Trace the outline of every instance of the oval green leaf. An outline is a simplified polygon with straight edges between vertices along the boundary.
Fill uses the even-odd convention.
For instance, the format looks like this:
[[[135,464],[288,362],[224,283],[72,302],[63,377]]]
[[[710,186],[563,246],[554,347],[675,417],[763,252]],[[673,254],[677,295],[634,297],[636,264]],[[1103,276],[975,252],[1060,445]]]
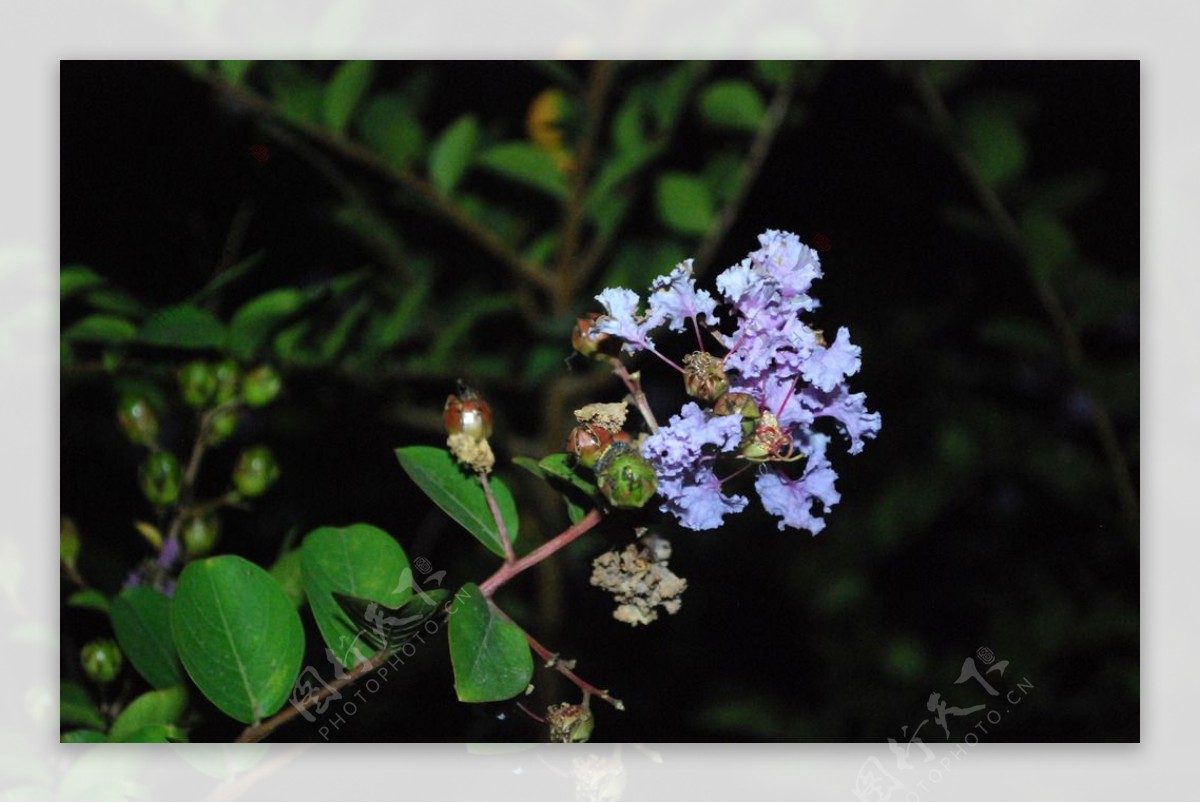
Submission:
[[[527,142],[512,141],[497,144],[486,150],[479,156],[479,164],[493,172],[541,191],[556,199],[565,199],[567,195],[567,184],[564,176],[550,155]]]
[[[105,596],[100,592],[94,589],[81,589],[68,596],[66,604],[70,606],[95,610],[104,613],[108,613],[109,609],[109,602]]]
[[[60,299],[65,299],[76,293],[93,288],[104,283],[104,278],[95,273],[91,268],[81,265],[62,266],[60,273]]]
[[[326,644],[340,663],[348,669],[373,656],[376,652],[361,635],[360,630],[347,616],[332,595],[335,591],[377,602],[389,608],[397,608],[412,596],[412,576],[407,557],[398,542],[385,531],[367,524],[355,524],[343,528],[323,527],[312,531],[305,538],[300,549],[304,586],[317,624]]]
[[[431,500],[466,529],[481,543],[498,556],[505,557],[502,541],[479,480],[464,473],[452,456],[446,450],[425,446],[396,448],[396,453],[402,467]],[[498,477],[492,476],[489,481],[511,540],[515,545],[518,534],[518,518],[515,501],[506,485]]]
[[[753,85],[746,81],[730,79],[713,83],[705,88],[698,98],[699,111],[702,117],[711,125],[724,128],[753,131],[761,125],[766,115],[766,108],[758,92]]]
[[[243,305],[234,315],[230,324],[229,339],[230,350],[236,356],[247,361],[253,359],[272,331],[302,308],[305,300],[304,294],[296,288],[282,288],[262,294]]]
[[[405,170],[425,147],[425,135],[420,123],[411,108],[411,104],[399,96],[375,94],[367,103],[357,123],[358,132],[361,139],[395,169]]]
[[[189,305],[178,305],[156,311],[145,321],[139,333],[139,339],[146,344],[173,348],[194,349],[220,348],[225,340],[225,327],[213,314],[204,309]]]
[[[202,693],[222,711],[247,725],[277,712],[287,700],[299,671],[304,649],[304,632],[300,617],[282,589],[265,570],[237,556],[227,555],[191,562],[180,576],[171,608],[172,631],[183,666]]]
[[[187,694],[183,685],[158,691],[148,692],[133,700],[118,716],[109,732],[109,739],[114,742],[130,741],[131,736],[148,727],[174,725],[180,720],[187,707]]]
[[[130,322],[117,316],[102,314],[92,314],[75,323],[63,333],[62,340],[69,342],[93,342],[107,344],[118,344],[128,342],[137,336],[137,328]]]
[[[656,200],[660,219],[670,228],[680,233],[694,235],[703,235],[712,224],[716,214],[714,198],[702,178],[684,173],[667,173],[660,177],[657,185]]]
[[[449,645],[458,700],[465,702],[489,702],[513,698],[526,690],[533,674],[533,659],[523,631],[515,624],[500,616],[475,584],[466,584],[459,590],[450,606],[449,629]]]
[[[95,730],[81,729],[63,733],[60,738],[60,743],[104,743],[109,741],[107,736],[103,733]]]
[[[374,69],[374,62],[363,60],[347,61],[340,65],[324,89],[322,100],[322,115],[325,125],[336,132],[341,133],[346,127],[351,115],[363,96],[370,82]]]
[[[123,590],[111,603],[110,615],[118,644],[136,670],[156,689],[166,689],[183,683],[184,675],[175,646],[171,630],[170,614],[171,600],[162,593],[146,587],[135,587]]]
[[[445,130],[434,144],[431,150],[429,162],[429,172],[431,181],[443,194],[451,194],[465,173],[476,150],[479,139],[479,127],[477,119],[469,114],[461,117]]]
[[[104,718],[99,709],[86,692],[80,685],[67,681],[62,681],[60,687],[60,722],[64,725],[77,725],[95,729],[103,729],[106,724]]]

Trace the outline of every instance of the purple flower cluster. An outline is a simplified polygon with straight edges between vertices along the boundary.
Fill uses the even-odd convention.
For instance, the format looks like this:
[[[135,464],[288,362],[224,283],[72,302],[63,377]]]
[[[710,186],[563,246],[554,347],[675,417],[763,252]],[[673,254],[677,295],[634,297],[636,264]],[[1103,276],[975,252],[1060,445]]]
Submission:
[[[760,247],[716,278],[716,286],[733,318],[732,332],[717,330],[717,301],[708,291],[696,289],[690,259],[652,283],[647,312],[639,314],[639,295],[625,288],[609,288],[596,297],[607,313],[596,322],[596,331],[621,338],[625,352],[657,351],[649,333],[663,325],[680,332],[691,322],[703,349],[702,326],[728,351],[720,359],[732,393],[749,394],[760,412],[751,433],[741,414],[721,415],[692,401],[642,444],[642,454],[655,469],[663,502],[660,509],[675,515],[684,527],[702,531],[720,526],[726,514],[741,512],[748,502],[745,496],[725,493],[716,469],[722,455],[759,463],[754,485],[766,511],[780,518],[779,529],[790,526],[817,534],[825,525],[822,515],[841,499],[834,485],[837,475],[826,455],[832,438],[815,428],[820,419],[830,419],[849,440],[848,453],[857,455],[881,427],[880,414],[866,410],[864,393],[850,393],[845,379],[859,370],[861,349],[851,343],[848,330],[842,326],[831,343],[801,319],[819,306],[810,293],[812,282],[822,276],[818,255],[791,233],[770,230],[759,236]]]

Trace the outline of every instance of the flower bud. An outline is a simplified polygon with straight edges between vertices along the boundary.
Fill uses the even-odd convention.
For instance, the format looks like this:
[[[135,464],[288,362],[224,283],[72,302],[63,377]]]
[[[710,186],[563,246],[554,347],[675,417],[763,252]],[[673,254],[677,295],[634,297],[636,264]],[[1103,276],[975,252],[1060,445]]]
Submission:
[[[213,414],[209,422],[205,440],[208,445],[214,446],[224,442],[233,435],[237,428],[239,421],[239,416],[237,410],[231,409],[221,409]]]
[[[617,442],[611,445],[602,457],[596,468],[599,489],[611,504],[619,508],[641,508],[657,491],[657,480],[652,467],[643,459],[630,444]]]
[[[459,395],[452,394],[448,397],[443,410],[443,419],[448,435],[464,434],[479,441],[491,436],[493,429],[493,418],[490,406],[479,393],[460,383]]]
[[[755,429],[756,422],[760,417],[760,410],[753,397],[746,393],[734,392],[727,392],[714,402],[713,411],[718,416],[733,415],[740,415],[742,419],[742,426],[743,436],[748,437],[752,435]]]
[[[572,331],[571,340],[573,348],[583,356],[598,360],[604,360],[615,353],[615,342],[609,335],[596,331],[594,325],[600,314],[594,313],[589,313],[584,317],[578,318],[575,326]]]
[[[691,396],[706,402],[713,402],[723,395],[729,388],[729,382],[723,368],[722,360],[706,352],[695,352],[684,357],[684,378],[686,391]]]
[[[551,742],[562,743],[580,743],[588,741],[594,729],[594,718],[590,706],[565,703],[548,707],[546,720],[549,726],[549,737]]]
[[[177,500],[182,486],[182,468],[180,462],[172,453],[164,451],[150,453],[143,462],[139,471],[141,488],[146,498],[155,505],[164,506],[172,504]]]
[[[203,557],[211,553],[218,540],[220,532],[220,518],[214,510],[188,517],[182,525],[182,536],[183,544],[189,559]]]
[[[218,381],[216,373],[213,367],[201,361],[194,361],[181,368],[177,375],[180,391],[186,404],[195,408],[202,408],[206,406],[212,401],[217,389]]]
[[[216,365],[214,372],[217,382],[214,400],[215,404],[222,404],[232,400],[237,396],[240,377],[240,371],[236,362],[231,359],[225,359]]]
[[[72,519],[64,517],[61,521],[60,530],[60,561],[67,567],[74,569],[81,549],[81,540],[76,525]]]
[[[99,639],[89,643],[82,649],[81,656],[82,664],[85,672],[91,680],[99,684],[106,684],[115,679],[121,668],[123,661],[122,654],[118,646],[114,641],[107,639]]]
[[[282,387],[282,380],[278,373],[269,365],[264,364],[249,372],[244,379],[242,393],[247,404],[252,407],[263,407],[275,399]]]
[[[127,395],[121,399],[118,410],[118,421],[123,431],[130,441],[136,444],[149,446],[155,442],[159,431],[159,426],[157,416],[147,400],[139,396]]]
[[[243,452],[233,472],[233,482],[239,493],[247,497],[259,497],[278,479],[279,469],[269,448],[261,445],[250,448]]]

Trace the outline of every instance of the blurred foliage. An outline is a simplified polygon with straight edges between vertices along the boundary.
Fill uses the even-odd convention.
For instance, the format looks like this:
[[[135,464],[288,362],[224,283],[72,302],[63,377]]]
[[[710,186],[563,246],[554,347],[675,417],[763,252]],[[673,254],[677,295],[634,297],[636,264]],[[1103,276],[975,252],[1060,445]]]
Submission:
[[[843,499],[819,539],[803,540],[754,515],[712,534],[669,533],[690,590],[681,614],[630,635],[585,580],[592,547],[573,547],[505,606],[573,657],[586,650],[587,674],[620,692],[629,710],[598,712],[598,739],[880,741],[925,718],[930,691],[960,706],[978,702],[954,682],[964,660],[985,645],[1035,684],[1029,704],[994,732],[995,741],[1132,741],[1138,739],[1138,559],[1139,317],[1136,64],[1006,63],[333,63],[224,61],[175,64],[63,64],[62,505],[76,539],[64,545],[63,714],[70,740],[137,738],[220,740],[237,735],[202,703],[183,730],[181,688],[155,690],[126,670],[118,702],[101,708],[77,658],[83,644],[114,632],[105,610],[150,540],[128,522],[171,519],[138,500],[138,448],[184,456],[195,431],[175,394],[176,372],[194,360],[278,371],[283,394],[270,408],[244,407],[207,464],[228,476],[240,451],[268,442],[282,470],[270,494],[224,513],[221,548],[269,568],[294,603],[301,600],[295,532],[370,520],[463,582],[485,565],[396,469],[391,449],[415,442],[440,443],[440,404],[459,377],[488,390],[504,457],[560,453],[574,406],[620,396],[609,376],[570,358],[569,329],[603,286],[642,287],[686,256],[713,273],[748,251],[764,228],[792,229],[822,252],[826,276],[816,293],[863,347],[862,388],[885,422],[878,443],[839,466]],[[413,695],[447,682],[446,657],[429,655],[338,738],[415,740],[398,716],[421,717],[421,739],[529,740],[542,732],[518,712],[452,705],[452,693]],[[522,508],[522,541],[535,546],[568,519],[563,504],[511,469],[505,472]],[[150,440],[123,442],[115,411],[129,397],[144,400],[162,426]],[[660,418],[682,402],[681,390],[645,377]],[[555,702],[555,678],[542,678],[538,694]],[[146,675],[167,682],[173,665],[165,660]],[[318,739],[314,729],[291,728],[286,739]],[[202,474],[196,491],[224,493]],[[97,89],[124,85],[125,100]]]

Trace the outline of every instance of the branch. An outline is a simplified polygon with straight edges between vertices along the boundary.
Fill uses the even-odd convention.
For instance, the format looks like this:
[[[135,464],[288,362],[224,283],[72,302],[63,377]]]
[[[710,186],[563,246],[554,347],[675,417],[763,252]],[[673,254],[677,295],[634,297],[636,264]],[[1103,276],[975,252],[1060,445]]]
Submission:
[[[504,265],[518,278],[551,293],[555,286],[550,275],[536,264],[525,259],[491,231],[476,221],[427,181],[406,171],[395,168],[373,152],[350,140],[330,133],[319,126],[285,119],[272,102],[245,86],[232,84],[211,73],[189,74],[227,95],[247,111],[276,125],[286,126],[301,132],[330,150],[380,175],[414,195],[434,213],[453,226]]]
[[[605,690],[600,689],[576,675],[573,671],[574,661],[564,662],[558,655],[541,644],[530,634],[522,630],[529,645],[545,662],[545,666],[558,672],[579,688],[586,694],[593,695],[604,700],[620,711],[624,711],[625,707],[622,701],[613,697]],[[504,618],[509,619],[502,611],[493,606]]]
[[[749,195],[750,190],[761,171],[785,119],[792,100],[793,84],[789,81],[779,87],[772,100],[762,124],[759,128],[748,152],[741,179],[734,197],[727,202],[714,225],[709,230],[698,249],[694,264],[695,276],[701,276],[708,268],[722,242],[738,216]]]
[[[500,511],[494,494],[490,486],[487,471],[479,471],[478,475],[490,510],[499,533],[505,554],[506,564],[512,564],[516,560],[507,526]]]
[[[980,175],[973,161],[956,139],[954,120],[939,92],[922,69],[915,69],[912,75],[915,90],[930,117],[936,132],[1004,242],[1018,255],[1038,300],[1057,333],[1070,372],[1075,382],[1084,388],[1090,385],[1086,371],[1086,360],[1081,343],[1060,298],[1051,284],[1033,269],[1029,247],[1018,225],[998,195]],[[1115,425],[1109,412],[1092,394],[1092,418],[1115,484],[1123,511],[1131,523],[1137,524],[1139,502],[1132,476],[1121,449]]]
[[[490,599],[497,589],[519,574],[567,546],[597,525],[603,519],[599,509],[593,509],[580,521],[523,557],[511,563],[507,563],[479,585],[485,597]]]

